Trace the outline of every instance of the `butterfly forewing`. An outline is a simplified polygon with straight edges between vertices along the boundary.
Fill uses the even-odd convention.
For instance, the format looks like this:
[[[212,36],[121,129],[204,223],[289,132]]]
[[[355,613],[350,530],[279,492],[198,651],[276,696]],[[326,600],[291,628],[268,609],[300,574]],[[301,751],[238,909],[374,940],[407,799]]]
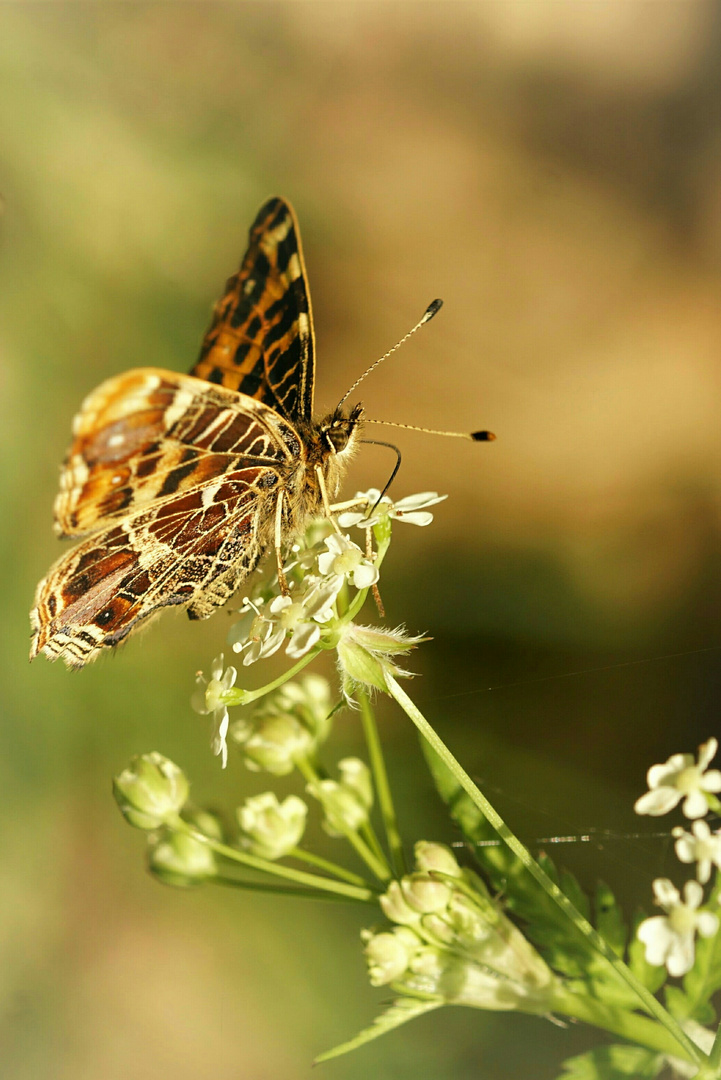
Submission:
[[[55,505],[55,530],[60,535],[80,535],[98,528],[108,518],[123,517],[137,509],[206,484],[243,460],[250,464],[263,462],[292,466],[299,453],[299,438],[291,426],[261,402],[187,376],[156,369],[138,369],[106,381],[86,399],[74,423],[74,441],[67,456]]]
[[[191,374],[264,401],[291,421],[311,420],[313,407],[314,365],[314,339],[311,308],[297,222],[292,207],[282,199],[273,197],[262,207],[250,229],[248,249],[238,272],[228,280],[225,294],[216,306],[212,324],[203,341],[200,357]]]

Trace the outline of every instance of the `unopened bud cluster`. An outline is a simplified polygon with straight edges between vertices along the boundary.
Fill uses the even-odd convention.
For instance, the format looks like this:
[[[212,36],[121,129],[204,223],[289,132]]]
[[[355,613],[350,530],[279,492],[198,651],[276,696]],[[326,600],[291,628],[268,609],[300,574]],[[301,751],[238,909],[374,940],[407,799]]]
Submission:
[[[364,931],[365,951],[372,985],[392,984],[394,991],[410,995],[436,997],[447,1003],[496,1010],[518,1009],[545,1014],[549,1009],[557,979],[533,947],[493,901],[479,878],[469,870],[460,868],[451,850],[443,845],[419,841],[415,849],[416,871],[391,884],[379,904],[394,928],[379,932]]]

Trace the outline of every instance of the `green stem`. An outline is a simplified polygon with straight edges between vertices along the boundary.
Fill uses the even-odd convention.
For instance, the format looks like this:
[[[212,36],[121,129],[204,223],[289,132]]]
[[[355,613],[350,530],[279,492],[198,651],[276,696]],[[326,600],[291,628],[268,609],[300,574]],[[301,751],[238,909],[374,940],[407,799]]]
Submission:
[[[264,686],[256,690],[232,689],[225,692],[223,700],[228,706],[246,705],[277,689],[291,679],[310,663],[322,650],[316,647],[300,659],[289,669],[277,678]]]
[[[367,692],[361,689],[357,692],[363,726],[380,809],[390,852],[393,871],[396,877],[402,876],[406,869],[402,842],[398,827],[391,791],[375,717]]]
[[[168,822],[170,827],[186,834],[207,845],[218,854],[252,869],[290,880],[296,884],[338,894],[352,899],[364,901],[373,901],[376,894],[368,888],[363,888],[308,873],[257,857],[224,844],[203,834],[178,816],[172,822]]]
[[[236,878],[217,874],[215,877],[208,879],[208,884],[213,884],[245,890],[319,901],[347,902],[358,903],[369,903],[370,901],[307,888],[264,884],[266,883],[244,881]]]
[[[390,879],[391,873],[383,858],[379,858],[368,843],[361,837],[357,831],[348,830],[344,835],[354,848],[359,856],[368,866],[378,879],[380,881],[384,883]]]
[[[553,1013],[561,1013],[575,1018],[618,1035],[637,1045],[697,1063],[701,1054],[698,1048],[692,1043],[695,1052],[693,1058],[686,1050],[679,1047],[677,1038],[669,1031],[668,1027],[637,1013],[607,1005],[597,999],[574,994],[561,988],[554,996],[552,1007]]]
[[[315,866],[340,879],[352,884],[367,888],[371,888],[370,884],[363,878],[334,863],[301,848],[295,847],[288,852],[288,856]]]
[[[554,900],[593,948],[609,962],[623,981],[632,989],[647,1011],[669,1031],[691,1061],[699,1065],[705,1060],[705,1056],[654,996],[644,987],[603,938],[581,914],[561,890],[534,860],[526,848],[511,831],[402,688],[391,675],[385,674],[389,692],[414,723],[421,734],[450,770],[456,780],[487,820],[549,897]]]
[[[359,832],[370,848],[386,869],[387,877],[391,877],[391,869],[388,863],[385,852],[371,823],[368,821],[360,827]]]

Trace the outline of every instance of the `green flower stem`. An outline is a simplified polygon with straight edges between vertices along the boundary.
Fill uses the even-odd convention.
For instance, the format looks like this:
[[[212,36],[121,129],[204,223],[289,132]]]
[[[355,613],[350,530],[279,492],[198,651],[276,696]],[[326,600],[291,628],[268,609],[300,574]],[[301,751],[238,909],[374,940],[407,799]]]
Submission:
[[[378,855],[374,852],[369,844],[363,840],[357,831],[347,830],[343,834],[372,872],[382,883],[388,881],[391,875],[382,852]],[[312,762],[307,757],[299,757],[296,761],[296,765],[306,780],[311,794],[314,785],[318,783],[321,777]]]
[[[392,877],[392,872],[382,847],[373,827],[369,821],[359,828],[359,832],[384,868],[384,880],[388,880]]]
[[[171,828],[184,833],[207,845],[218,854],[252,869],[287,879],[299,885],[341,895],[348,898],[367,902],[375,900],[376,893],[368,888],[361,888],[353,885],[311,874],[254,856],[219,842],[199,831],[177,816],[172,822],[168,822]]]
[[[605,1004],[597,999],[585,996],[576,995],[560,987],[553,995],[551,1007],[553,1012],[573,1017],[618,1035],[638,1045],[696,1063],[705,1055],[693,1044],[693,1057],[685,1048],[681,1050],[676,1036],[669,1031],[667,1025],[662,1025],[645,1016]],[[718,1073],[709,1074],[715,1078]]]
[[[620,977],[635,993],[645,1009],[665,1027],[683,1050],[688,1059],[699,1065],[706,1060],[704,1055],[661,1004],[640,982],[614,952],[603,938],[581,914],[561,890],[534,860],[526,848],[511,831],[452,754],[420,711],[391,674],[385,673],[389,692],[414,723],[422,736],[447,766],[457,781],[486,819],[542,888],[560,907],[578,930],[589,942],[612,966]]]
[[[359,856],[366,864],[380,882],[387,882],[391,876],[390,871],[386,865],[376,855],[368,844],[361,837],[358,832],[350,830],[343,834],[354,848]]]
[[[313,900],[340,902],[367,903],[375,902],[347,896],[339,895],[318,890],[299,887],[286,886],[246,881],[233,877],[221,875],[208,879],[208,884],[214,884],[249,891],[253,891]]]
[[[308,851],[296,847],[287,852],[288,856],[315,866],[334,876],[351,884],[366,888],[372,888],[365,879],[338,865]]]
[[[390,852],[393,871],[396,877],[402,876],[406,870],[402,841],[399,831],[375,716],[367,692],[361,688],[357,693],[363,726],[380,809]]]
[[[320,647],[316,647],[300,659],[289,669],[273,681],[256,690],[246,690],[241,688],[227,690],[223,696],[224,703],[229,706],[246,705],[279,688],[305,668],[322,651]]]

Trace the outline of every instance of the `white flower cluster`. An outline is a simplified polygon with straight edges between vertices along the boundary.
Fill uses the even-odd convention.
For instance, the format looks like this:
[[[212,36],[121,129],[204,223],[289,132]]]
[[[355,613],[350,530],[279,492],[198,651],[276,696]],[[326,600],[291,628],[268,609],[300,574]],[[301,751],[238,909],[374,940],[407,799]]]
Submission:
[[[231,630],[228,641],[234,652],[242,655],[242,664],[247,665],[274,654],[285,644],[285,653],[292,659],[298,659],[315,647],[337,617],[336,600],[346,582],[360,592],[378,583],[379,572],[374,560],[346,535],[336,531],[318,540],[318,528],[312,525],[304,544],[294,546],[291,562],[284,570],[289,575],[296,571],[289,595],[271,595],[264,598],[245,598],[241,614],[245,616]],[[394,503],[375,488],[364,492],[358,492],[353,502],[354,509],[339,513],[337,521],[340,527],[346,529],[357,526],[367,530],[388,518],[422,526],[429,525],[433,516],[426,508],[447,498],[432,491],[406,497]]]
[[[290,587],[283,594],[277,581],[259,583],[253,596],[244,598],[240,620],[231,628],[227,641],[246,667],[285,648],[285,655],[297,662],[318,645],[337,649],[345,696],[349,698],[357,683],[386,690],[385,673],[400,676],[409,674],[396,666],[391,657],[409,650],[424,639],[407,635],[399,628],[392,630],[359,627],[351,621],[347,606],[339,611],[338,598],[347,584],[361,593],[378,583],[380,572],[368,540],[365,551],[340,531],[329,532],[329,520],[313,521],[302,541],[293,545],[290,562],[283,568]],[[261,730],[250,732],[246,721],[235,724],[232,736],[235,742],[243,745],[247,765],[283,774],[294,767],[294,762],[307,753],[314,738],[309,730],[285,715],[271,717]],[[447,498],[431,491],[409,496],[395,503],[375,489],[359,493],[336,519],[344,529],[357,525],[367,531],[393,519],[424,526],[433,520],[427,508]],[[222,654],[213,661],[209,680],[199,672],[191,705],[197,712],[212,716],[211,747],[226,768],[229,725],[228,706],[242,703],[244,692],[234,689],[238,671],[232,665],[225,668]],[[375,534],[381,551],[388,545],[382,528]]]
[[[379,901],[384,914],[395,926],[379,932],[366,931],[362,934],[371,984],[378,986],[390,984],[395,991],[414,997],[438,997],[446,1003],[502,1010],[518,1008],[543,1014],[549,1011],[556,978],[532,945],[508,919],[477,876],[459,866],[451,850],[444,845],[420,841],[415,848],[415,871],[392,883]]]
[[[696,863],[696,880],[687,881],[683,889],[683,897],[669,879],[657,879],[652,883],[656,902],[666,914],[647,919],[640,924],[636,935],[645,946],[646,960],[653,965],[665,965],[671,976],[683,976],[694,965],[696,932],[703,937],[713,936],[719,928],[719,918],[716,913],[699,909],[703,900],[703,885],[709,881],[712,865],[721,871],[721,830],[712,833],[708,823],[701,820],[710,808],[719,809],[715,794],[721,791],[721,771],[707,768],[719,749],[717,740],[713,738],[699,747],[698,762],[689,754],[674,754],[665,763],[652,766],[647,775],[649,790],[637,800],[634,807],[637,813],[659,816],[673,810],[683,799],[682,810],[686,817],[694,820],[689,833],[680,826],[673,828],[677,858],[685,864]]]

